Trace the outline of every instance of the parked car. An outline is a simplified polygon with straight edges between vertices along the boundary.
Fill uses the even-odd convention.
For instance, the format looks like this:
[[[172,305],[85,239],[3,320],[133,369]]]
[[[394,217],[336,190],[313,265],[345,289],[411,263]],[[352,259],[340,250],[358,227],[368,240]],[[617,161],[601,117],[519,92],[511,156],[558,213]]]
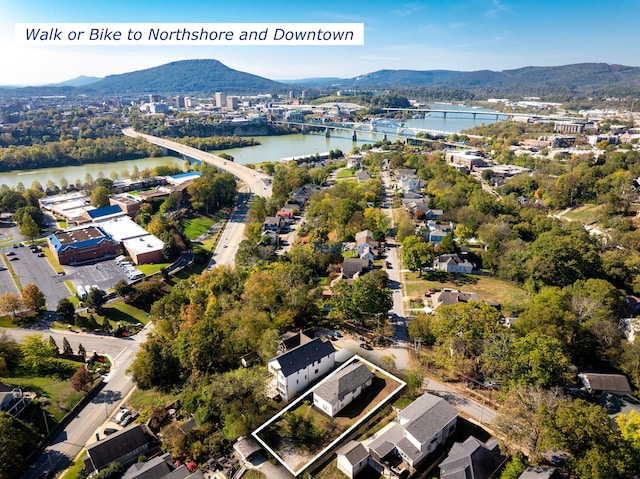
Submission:
[[[121,409],[116,416],[115,421],[117,424],[121,424],[123,420],[127,417],[131,415],[131,411],[127,409]]]
[[[12,256],[16,255],[16,253],[12,251],[10,251],[6,253],[6,256]]]
[[[366,350],[374,350],[372,349],[374,348],[367,343],[360,343],[360,347]]]
[[[106,434],[107,436],[115,433],[119,430],[118,429],[112,428],[105,428],[103,432],[105,436]]]
[[[45,257],[45,253],[41,252],[36,256],[41,257]]]
[[[126,416],[120,423],[122,427],[126,427],[129,424],[133,422],[139,415],[137,412],[135,412]]]

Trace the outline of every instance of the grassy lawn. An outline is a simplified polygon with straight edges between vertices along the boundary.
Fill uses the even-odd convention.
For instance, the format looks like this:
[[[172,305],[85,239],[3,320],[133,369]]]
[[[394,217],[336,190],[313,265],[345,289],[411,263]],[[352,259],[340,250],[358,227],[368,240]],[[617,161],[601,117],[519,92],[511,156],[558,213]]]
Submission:
[[[127,406],[140,413],[141,421],[144,422],[149,418],[153,409],[159,407],[165,407],[173,403],[179,397],[176,395],[164,394],[154,390],[150,390],[144,391],[136,389],[127,403]]]
[[[355,168],[351,168],[349,169],[343,169],[338,172],[336,176],[337,179],[347,178],[354,177],[355,175]]]
[[[119,302],[114,302],[107,305],[102,309],[102,315],[108,318],[111,322],[115,323],[119,322],[124,323],[137,323],[148,324],[149,319],[145,311],[123,301],[117,301]]]
[[[429,272],[418,278],[418,273],[405,273],[406,295],[412,298],[424,297],[424,292],[430,288],[449,288],[456,289],[466,292],[474,292],[478,294],[481,300],[486,301],[500,303],[507,314],[511,314],[521,311],[529,301],[529,297],[524,289],[512,282],[501,280],[495,277],[467,274],[435,272]]]
[[[188,239],[193,240],[206,233],[209,229],[215,222],[215,219],[203,216],[199,216],[192,219],[183,220],[182,222],[183,232]]]
[[[158,273],[162,268],[164,268],[168,267],[171,263],[156,263],[152,264],[148,264],[138,265],[137,268],[147,276]]]
[[[85,393],[74,391],[68,378],[60,378],[36,376],[31,376],[25,373],[25,375],[13,377],[3,377],[3,382],[11,385],[20,387],[24,391],[33,391],[49,399],[49,404],[45,407],[46,411],[53,415],[56,422],[59,422],[75,404],[82,399]],[[69,363],[70,368],[75,371],[82,363],[68,360],[59,360]]]
[[[585,224],[592,224],[596,223],[601,205],[588,204],[574,209],[561,216],[573,221],[577,221],[581,222]]]

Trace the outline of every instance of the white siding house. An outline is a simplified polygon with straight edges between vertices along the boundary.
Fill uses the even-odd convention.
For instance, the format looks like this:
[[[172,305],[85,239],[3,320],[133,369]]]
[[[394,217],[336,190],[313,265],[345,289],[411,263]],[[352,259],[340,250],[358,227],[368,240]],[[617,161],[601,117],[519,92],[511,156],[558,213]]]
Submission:
[[[399,412],[395,424],[369,444],[369,451],[372,457],[382,469],[387,469],[387,458],[391,455],[399,456],[411,467],[416,467],[424,458],[447,440],[454,431],[458,414],[456,410],[443,399],[433,395],[425,393],[404,409]]]
[[[361,443],[355,441],[351,441],[337,451],[337,468],[352,479],[368,465],[369,454],[366,449]]]
[[[311,341],[294,348],[283,354],[272,359],[268,363],[268,369],[275,377],[278,393],[284,401],[288,401],[297,395],[311,384],[333,370],[335,365],[335,349],[329,341],[324,341],[319,338],[315,338]]]
[[[338,412],[351,403],[354,399],[360,395],[363,390],[372,384],[374,374],[363,364],[353,363],[337,372],[327,379],[314,390],[313,396],[314,406],[329,416],[334,417]]]

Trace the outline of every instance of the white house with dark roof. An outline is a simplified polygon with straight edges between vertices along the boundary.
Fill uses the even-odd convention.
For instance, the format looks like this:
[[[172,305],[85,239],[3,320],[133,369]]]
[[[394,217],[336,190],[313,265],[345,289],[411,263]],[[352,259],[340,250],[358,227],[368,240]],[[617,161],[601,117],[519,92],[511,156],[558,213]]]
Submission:
[[[449,438],[455,430],[458,413],[446,400],[430,394],[425,393],[404,409],[399,412],[395,422],[388,429],[384,430],[368,445],[373,464],[379,472],[386,473],[390,471],[389,464],[393,457],[400,457],[409,467],[414,468],[432,452]]]
[[[268,363],[268,370],[274,377],[278,394],[287,402],[309,386],[332,370],[335,365],[335,350],[331,342],[316,338],[272,359]]]
[[[348,405],[368,387],[372,384],[374,375],[364,364],[358,363],[352,363],[337,372],[314,389],[313,396],[313,402],[314,406],[329,416],[333,417]]]
[[[337,468],[350,478],[354,477],[367,466],[369,458],[369,454],[365,447],[359,442],[352,440],[336,452],[337,456]]]

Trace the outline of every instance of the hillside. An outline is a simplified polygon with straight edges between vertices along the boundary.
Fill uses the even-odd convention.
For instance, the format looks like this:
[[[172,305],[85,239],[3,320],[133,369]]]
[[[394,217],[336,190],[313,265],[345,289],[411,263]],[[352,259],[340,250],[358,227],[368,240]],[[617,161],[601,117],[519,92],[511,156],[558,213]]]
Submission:
[[[416,87],[441,87],[456,88],[486,93],[509,93],[517,91],[521,93],[551,92],[564,93],[615,92],[628,93],[640,88],[640,68],[602,63],[584,63],[551,67],[525,67],[513,70],[497,71],[484,70],[468,72],[441,70],[418,71],[410,70],[381,70],[347,80],[343,84],[358,87],[387,87],[391,86]]]
[[[283,91],[286,85],[261,77],[232,69],[216,60],[209,60],[203,59],[178,61],[148,69],[122,74],[108,76],[101,80],[81,88],[84,93],[148,93],[171,94],[188,94],[199,93],[211,95],[217,91],[239,94],[244,93]]]

